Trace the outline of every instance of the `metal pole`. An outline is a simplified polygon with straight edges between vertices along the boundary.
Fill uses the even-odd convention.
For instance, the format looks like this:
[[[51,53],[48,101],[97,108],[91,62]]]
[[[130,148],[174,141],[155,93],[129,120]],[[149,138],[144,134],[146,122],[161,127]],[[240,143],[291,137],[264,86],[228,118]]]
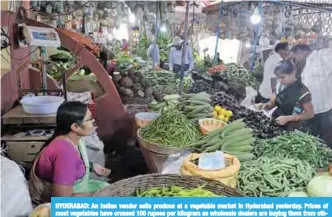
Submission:
[[[187,1],[185,17],[185,27],[184,38],[182,54],[181,68],[180,81],[180,85],[179,94],[181,95],[183,91],[183,88],[184,72],[185,58],[187,45],[188,39],[188,23],[189,11],[190,1]]]
[[[156,52],[156,47],[158,34],[159,26],[158,28],[158,23],[159,7],[159,2],[156,2],[156,14],[155,27],[154,38],[153,53],[152,57],[153,63],[153,68],[155,68],[156,64],[155,56]]]
[[[259,40],[259,33],[262,20],[261,21],[261,22],[254,26],[254,33],[256,33],[255,36],[253,48],[253,51],[251,63],[251,67],[250,71],[253,72],[255,64],[256,52],[257,45]],[[259,5],[259,14],[262,18],[262,2],[260,2]]]
[[[218,49],[218,45],[221,28],[220,27],[222,15],[222,11],[223,1],[221,1],[220,4],[219,14],[218,21],[217,32],[216,37],[217,35],[216,42],[215,51],[213,65],[215,65],[218,59],[217,57]]]
[[[47,75],[46,68],[47,70],[46,63],[46,49],[45,47],[41,47],[42,64],[42,88],[44,92],[43,91],[43,95],[47,95],[47,91],[46,93],[47,87]]]

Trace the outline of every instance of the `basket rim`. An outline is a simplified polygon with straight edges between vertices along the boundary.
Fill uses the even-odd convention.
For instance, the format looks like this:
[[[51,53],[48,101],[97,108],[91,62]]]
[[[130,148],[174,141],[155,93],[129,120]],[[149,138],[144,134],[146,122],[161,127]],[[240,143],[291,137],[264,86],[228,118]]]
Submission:
[[[195,187],[202,185],[207,185],[202,188],[208,190],[214,193],[221,192],[224,196],[237,197],[245,197],[245,195],[236,189],[228,186],[222,183],[215,180],[205,178],[196,176],[188,176],[173,174],[167,174],[154,173],[148,174],[139,175],[117,181],[102,189],[94,193],[93,197],[136,197],[132,194],[140,189],[146,189],[153,188],[153,185],[158,185],[161,187],[169,185],[177,185],[183,187],[190,185],[198,185]],[[108,192],[112,195],[107,195],[103,192]],[[171,183],[167,183],[167,180],[172,181]],[[159,181],[164,181],[164,184]],[[146,182],[148,178],[148,182]]]

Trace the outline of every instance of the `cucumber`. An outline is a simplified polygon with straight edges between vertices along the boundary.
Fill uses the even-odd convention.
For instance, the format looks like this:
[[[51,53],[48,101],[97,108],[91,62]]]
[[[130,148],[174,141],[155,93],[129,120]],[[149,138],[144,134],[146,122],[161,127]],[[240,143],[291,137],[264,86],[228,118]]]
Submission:
[[[249,153],[253,150],[253,146],[249,145],[244,145],[246,146],[234,146],[232,147],[228,146],[225,151],[228,152],[242,152]]]
[[[208,109],[212,106],[206,105],[202,105],[204,106],[198,106],[191,112],[187,114],[189,116],[200,113],[202,111],[206,109]]]
[[[231,133],[244,128],[245,126],[244,122],[242,121],[235,121],[225,126],[223,133],[222,137],[223,136],[224,137],[231,134]]]
[[[249,135],[252,135],[252,129],[250,128],[241,128],[243,129],[235,130],[233,131],[227,134],[227,136],[225,133],[225,140],[226,138],[229,139],[236,138]]]
[[[255,138],[254,140],[252,135],[253,134],[248,134],[248,135],[233,137],[231,138],[227,137],[223,138],[232,146],[241,146],[242,143],[246,143],[247,145],[247,143],[251,145],[253,142],[248,140],[251,140],[252,138],[255,142]]]

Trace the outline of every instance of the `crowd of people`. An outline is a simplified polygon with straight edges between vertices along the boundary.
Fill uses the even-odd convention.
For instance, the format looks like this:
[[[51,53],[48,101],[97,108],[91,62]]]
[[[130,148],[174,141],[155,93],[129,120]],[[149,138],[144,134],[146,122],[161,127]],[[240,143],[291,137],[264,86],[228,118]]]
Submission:
[[[296,45],[289,50],[288,43],[278,43],[275,48],[275,53],[270,56],[266,61],[264,67],[264,74],[263,81],[260,86],[259,93],[256,99],[256,107],[259,109],[275,109],[272,116],[281,125],[288,129],[304,129],[321,138],[327,142],[328,146],[332,147],[332,68],[330,64],[332,61],[332,48],[324,48],[312,50],[307,44],[300,44]]]

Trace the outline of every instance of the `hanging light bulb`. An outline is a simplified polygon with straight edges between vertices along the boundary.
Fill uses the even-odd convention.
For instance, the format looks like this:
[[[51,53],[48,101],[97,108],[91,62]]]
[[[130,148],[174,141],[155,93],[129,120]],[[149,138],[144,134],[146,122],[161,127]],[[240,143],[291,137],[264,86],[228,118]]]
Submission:
[[[129,17],[129,22],[133,24],[134,24],[136,20],[134,19],[136,19],[134,14],[132,12]]]
[[[160,28],[161,33],[162,32],[166,32],[167,30],[166,26],[163,24]]]
[[[261,22],[261,17],[259,13],[259,10],[260,9],[256,8],[253,15],[251,15],[250,20],[252,24],[256,25]]]

